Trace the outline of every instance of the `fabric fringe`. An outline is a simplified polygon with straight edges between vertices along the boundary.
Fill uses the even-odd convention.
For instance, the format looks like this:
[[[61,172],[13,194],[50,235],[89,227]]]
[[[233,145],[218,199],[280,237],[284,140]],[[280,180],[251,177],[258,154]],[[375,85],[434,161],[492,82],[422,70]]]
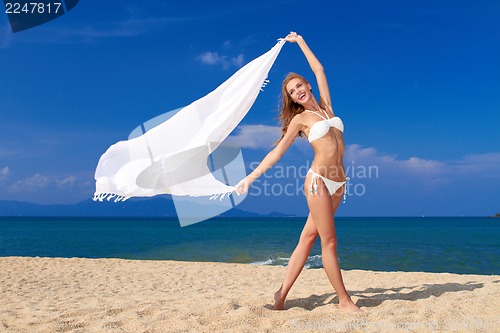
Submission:
[[[129,199],[130,198],[120,195],[118,195],[114,193],[102,193],[98,194],[94,194],[93,201],[98,201],[102,202],[106,199],[107,201],[111,201],[114,197],[114,202],[125,201]],[[214,200],[218,198],[221,202],[223,198],[227,196],[232,195],[235,190],[224,192],[214,194],[214,195],[210,196],[209,200]],[[199,197],[204,195],[191,195],[189,196]],[[239,196],[240,194],[236,192]]]
[[[343,203],[346,203],[347,195],[347,191],[349,187],[349,185],[350,177],[346,177],[346,181],[345,186],[343,197]]]
[[[112,193],[101,193],[99,194],[94,194],[93,201],[98,201],[103,202],[106,198],[108,202],[109,201],[114,198],[113,202],[125,201],[129,198],[124,196],[123,196]]]
[[[261,87],[260,91],[263,91],[263,88],[267,86],[267,84],[271,81],[267,79],[265,79]]]
[[[230,194],[231,196],[233,192],[234,191],[230,191],[226,192],[218,193],[210,197],[209,200],[214,200],[218,198],[219,196],[220,201],[227,195],[228,199]],[[239,193],[236,194],[240,195]]]

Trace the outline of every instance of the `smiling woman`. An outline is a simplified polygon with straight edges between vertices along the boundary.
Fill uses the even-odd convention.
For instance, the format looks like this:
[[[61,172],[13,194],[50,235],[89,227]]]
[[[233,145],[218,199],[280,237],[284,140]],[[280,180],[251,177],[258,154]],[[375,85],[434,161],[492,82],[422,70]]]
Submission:
[[[280,118],[282,129],[282,137],[276,142],[276,146],[251,173],[237,184],[237,193],[245,193],[253,182],[279,161],[298,136],[306,135],[315,153],[312,165],[305,178],[306,200],[310,210],[298,244],[290,259],[283,283],[274,295],[275,301],[274,308],[282,311],[288,293],[304,266],[317,237],[320,236],[321,240],[323,265],[326,273],[339,298],[339,306],[342,310],[355,313],[363,312],[351,299],[344,284],[337,255],[337,241],[334,216],[343,194],[345,199],[347,176],[343,165],[344,146],[343,133],[344,127],[341,118],[334,116],[327,79],[322,65],[310,49],[303,38],[295,32],[291,32],[284,40],[297,43],[305,56],[317,80],[320,97],[318,102],[312,93],[312,87],[305,78],[295,73],[290,73],[282,83],[282,104]]]

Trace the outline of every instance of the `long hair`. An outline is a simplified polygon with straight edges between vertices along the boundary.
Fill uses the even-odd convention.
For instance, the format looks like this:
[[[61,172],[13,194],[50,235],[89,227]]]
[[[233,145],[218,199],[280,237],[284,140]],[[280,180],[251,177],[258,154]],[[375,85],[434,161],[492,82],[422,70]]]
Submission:
[[[298,103],[294,102],[288,92],[286,88],[287,84],[293,79],[297,78],[303,80],[307,84],[309,83],[304,77],[296,73],[290,72],[285,78],[282,84],[280,112],[277,118],[282,128],[282,134],[281,138],[277,141],[273,143],[274,146],[278,144],[283,138],[287,130],[290,123],[294,116],[304,111],[304,107]],[[301,132],[297,135],[302,137],[304,134]]]

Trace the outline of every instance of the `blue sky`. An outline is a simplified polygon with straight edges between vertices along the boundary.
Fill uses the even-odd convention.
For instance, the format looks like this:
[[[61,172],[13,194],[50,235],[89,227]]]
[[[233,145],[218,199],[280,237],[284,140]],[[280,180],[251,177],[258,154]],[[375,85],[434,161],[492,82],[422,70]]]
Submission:
[[[500,133],[498,124],[500,107],[500,2],[492,1],[290,1],[214,2],[126,1],[114,2],[82,1],[69,13],[44,25],[14,34],[10,30],[6,14],[0,14],[0,200],[18,200],[45,204],[78,202],[92,197],[94,189],[93,174],[99,157],[111,144],[124,139],[139,124],[165,112],[186,105],[210,92],[244,64],[270,49],[278,38],[293,30],[301,33],[325,67],[330,84],[335,112],[344,120],[346,148],[345,164],[354,175],[347,203],[339,208],[338,214],[343,216],[490,215],[500,211]],[[288,43],[282,50],[269,75],[271,82],[230,138],[241,145],[247,169],[263,158],[279,135],[276,119],[281,80],[290,70],[314,79],[297,45]],[[246,210],[265,213],[273,211],[301,215],[308,214],[303,194],[279,195],[279,184],[302,184],[303,174],[282,176],[287,165],[306,172],[313,158],[312,149],[305,140],[297,140],[280,162],[263,177],[239,207]],[[273,187],[276,193],[264,194],[264,186]]]

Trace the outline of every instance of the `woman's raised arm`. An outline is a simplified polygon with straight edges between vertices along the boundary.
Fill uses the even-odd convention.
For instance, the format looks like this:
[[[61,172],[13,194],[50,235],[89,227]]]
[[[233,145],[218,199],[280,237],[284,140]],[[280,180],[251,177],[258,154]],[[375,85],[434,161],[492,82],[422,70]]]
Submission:
[[[323,66],[314,54],[306,43],[303,37],[295,32],[291,32],[290,34],[285,37],[285,40],[292,42],[296,42],[299,46],[304,54],[312,70],[316,77],[318,87],[320,95],[320,107],[326,108],[333,113],[330,92],[327,81]]]

